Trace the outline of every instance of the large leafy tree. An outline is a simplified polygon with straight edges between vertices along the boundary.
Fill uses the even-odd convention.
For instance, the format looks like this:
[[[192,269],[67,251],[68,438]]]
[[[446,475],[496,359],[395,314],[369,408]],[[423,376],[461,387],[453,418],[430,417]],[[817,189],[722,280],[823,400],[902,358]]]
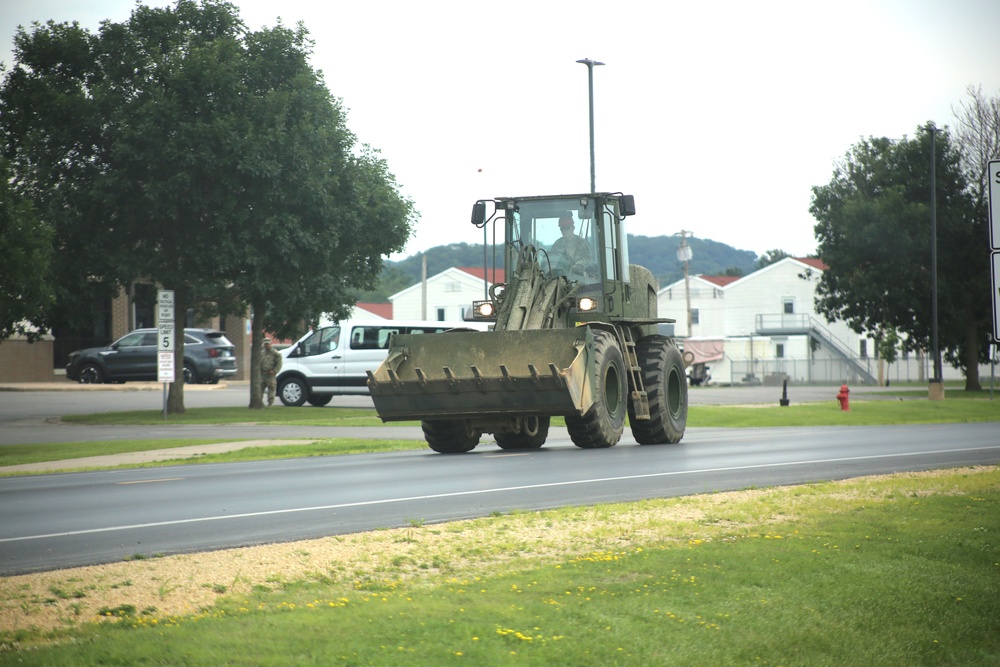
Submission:
[[[828,266],[817,288],[817,309],[829,318],[843,319],[858,332],[873,332],[879,340],[904,331],[908,347],[929,350],[932,330],[930,163],[932,133],[921,127],[912,139],[866,138],[851,148],[837,167],[829,184],[814,187],[810,211],[818,222],[815,227],[819,255]],[[936,131],[935,153],[939,308],[939,344],[947,361],[965,372],[967,389],[980,389],[978,363],[986,358],[989,304],[988,290],[989,272],[984,211],[976,203],[960,167],[960,155],[947,131]]]
[[[36,215],[30,203],[12,191],[10,180],[10,172],[6,162],[0,157],[0,256],[3,260],[0,264],[0,342],[14,335],[24,335],[29,341],[38,339],[43,330],[38,325],[44,325],[53,297],[49,272],[51,253],[52,229]]]
[[[54,223],[61,246],[57,256],[67,278],[109,289],[145,279],[175,290],[178,314],[193,306],[204,312],[241,312],[250,305],[254,313],[251,407],[260,406],[257,362],[263,330],[280,330],[316,311],[338,311],[349,298],[348,287],[369,285],[381,266],[382,255],[400,250],[409,234],[412,203],[400,197],[390,173],[371,151],[357,148],[340,103],[308,63],[311,46],[305,27],[247,30],[233,5],[219,0],[179,0],[170,8],[138,6],[125,23],[104,22],[96,35],[74,25],[50,23],[16,34],[16,65],[0,90],[0,125],[4,149],[14,164],[17,187],[43,207],[42,214]],[[167,410],[183,412],[183,384],[172,384]],[[182,327],[177,326],[177,362],[182,358]]]

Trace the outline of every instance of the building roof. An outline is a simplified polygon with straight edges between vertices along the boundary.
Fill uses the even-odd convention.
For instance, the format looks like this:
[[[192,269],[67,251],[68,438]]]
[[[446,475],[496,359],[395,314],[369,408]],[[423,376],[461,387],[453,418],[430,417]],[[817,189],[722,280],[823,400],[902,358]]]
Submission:
[[[355,307],[377,316],[386,319],[392,319],[393,311],[393,303],[384,303],[358,302]]]
[[[482,267],[456,267],[461,271],[465,272],[481,280],[485,278],[486,272]],[[505,281],[505,273],[504,269],[495,269],[489,272],[489,279],[491,283],[501,283]]]
[[[698,275],[701,279],[714,284],[720,287],[723,287],[739,279],[739,276],[712,276]]]
[[[817,258],[812,258],[807,257],[803,258],[794,258],[795,260],[808,265],[814,268],[824,271],[829,268],[821,259]]]

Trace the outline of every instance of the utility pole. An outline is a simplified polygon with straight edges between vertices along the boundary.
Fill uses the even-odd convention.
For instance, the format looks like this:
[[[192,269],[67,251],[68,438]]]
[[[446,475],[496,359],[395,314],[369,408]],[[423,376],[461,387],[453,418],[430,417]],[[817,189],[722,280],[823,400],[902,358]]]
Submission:
[[[687,323],[686,336],[692,336],[692,321],[691,300],[689,280],[689,262],[692,257],[692,252],[686,241],[687,230],[680,230],[681,241],[677,251],[677,255],[678,261],[683,262],[684,271],[686,303]]]
[[[588,71],[589,97],[589,125],[590,147],[590,192],[595,194],[596,190],[595,155],[594,128],[594,106],[593,83],[593,70],[594,66],[601,66],[605,63],[584,58],[575,62],[587,65]]]

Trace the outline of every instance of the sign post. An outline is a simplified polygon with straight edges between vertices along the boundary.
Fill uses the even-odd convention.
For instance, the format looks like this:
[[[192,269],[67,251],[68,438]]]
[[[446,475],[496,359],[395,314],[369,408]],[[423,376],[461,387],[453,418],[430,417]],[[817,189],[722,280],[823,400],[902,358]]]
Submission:
[[[1000,344],[1000,160],[991,160],[988,164],[988,175],[989,221],[991,245],[991,261],[992,277],[991,281],[993,312],[993,353],[991,357],[991,401],[993,396],[993,370],[994,366],[992,361],[996,354],[997,345]]]
[[[157,341],[158,355],[158,381],[163,383],[163,411],[165,421],[167,417],[167,385],[175,381],[175,332],[174,328],[175,312],[174,290],[159,290],[157,294],[158,329]]]

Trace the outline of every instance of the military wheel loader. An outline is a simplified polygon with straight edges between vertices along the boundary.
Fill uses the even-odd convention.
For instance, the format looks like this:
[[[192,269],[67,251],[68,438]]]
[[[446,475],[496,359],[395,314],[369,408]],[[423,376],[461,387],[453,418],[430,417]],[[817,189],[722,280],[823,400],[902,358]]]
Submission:
[[[483,300],[473,302],[474,320],[494,322],[489,331],[456,330],[434,335],[393,335],[386,359],[375,372],[369,372],[367,383],[377,411],[382,421],[419,420],[430,448],[441,453],[459,453],[474,450],[484,433],[491,433],[499,447],[510,450],[538,449],[547,439],[551,416],[563,416],[573,444],[584,449],[613,447],[621,438],[627,414],[632,435],[639,444],[677,443],[683,438],[687,419],[687,385],[684,360],[673,339],[660,333],[660,326],[674,320],[657,317],[657,284],[649,269],[629,263],[624,218],[635,214],[634,197],[619,192],[541,197],[506,197],[475,202],[471,222],[480,228],[492,223],[495,239],[502,224],[504,242],[494,243],[492,264],[495,270],[501,252],[507,281],[493,284]]]

